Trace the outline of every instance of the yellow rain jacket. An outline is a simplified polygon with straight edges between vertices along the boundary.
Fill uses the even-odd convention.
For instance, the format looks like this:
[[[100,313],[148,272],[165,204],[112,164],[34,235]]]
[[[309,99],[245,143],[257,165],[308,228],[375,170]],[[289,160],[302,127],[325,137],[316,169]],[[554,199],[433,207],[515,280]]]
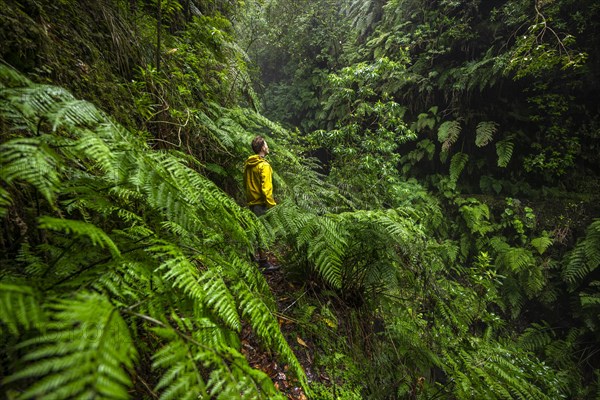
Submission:
[[[247,202],[249,206],[256,205],[263,205],[270,208],[276,205],[273,196],[272,173],[272,169],[269,163],[262,157],[258,155],[252,155],[247,159],[245,163],[244,180],[246,191]]]

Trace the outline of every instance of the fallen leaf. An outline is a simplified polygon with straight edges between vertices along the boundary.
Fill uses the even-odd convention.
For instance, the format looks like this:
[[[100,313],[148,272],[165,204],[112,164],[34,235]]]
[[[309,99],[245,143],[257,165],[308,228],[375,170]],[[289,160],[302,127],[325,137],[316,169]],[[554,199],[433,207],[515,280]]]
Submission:
[[[301,345],[307,348],[310,347],[299,337],[297,337],[297,342]]]

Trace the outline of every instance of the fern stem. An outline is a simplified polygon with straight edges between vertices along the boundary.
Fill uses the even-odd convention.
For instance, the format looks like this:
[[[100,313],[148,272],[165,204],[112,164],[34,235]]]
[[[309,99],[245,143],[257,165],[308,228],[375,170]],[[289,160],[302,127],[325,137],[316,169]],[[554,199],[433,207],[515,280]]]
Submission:
[[[58,262],[73,246],[77,240],[73,240],[70,245],[65,247],[61,253],[53,262],[49,264],[47,269],[43,272],[41,278],[45,278],[50,270],[55,266]]]
[[[151,388],[148,384],[141,376],[137,375],[136,376],[136,377],[143,385],[148,391],[153,398],[158,399],[159,399],[159,397]]]
[[[131,311],[129,306],[128,308],[122,309],[120,310],[123,312],[127,314],[135,316],[143,319],[161,327],[166,328],[172,328],[170,325],[166,324],[161,321],[149,316]],[[194,339],[189,337],[190,341],[194,341]],[[189,338],[188,337],[184,335],[184,336],[181,337]],[[179,333],[181,332],[176,331]],[[197,344],[201,345],[200,343]]]

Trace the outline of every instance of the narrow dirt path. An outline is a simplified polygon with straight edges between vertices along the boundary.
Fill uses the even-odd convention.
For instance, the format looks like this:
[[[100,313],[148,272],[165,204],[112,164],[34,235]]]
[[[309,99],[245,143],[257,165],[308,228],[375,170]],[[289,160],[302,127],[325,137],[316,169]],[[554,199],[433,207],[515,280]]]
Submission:
[[[289,295],[298,292],[299,288],[284,278],[284,272],[281,268],[264,274],[277,303],[278,311],[277,316],[281,330],[302,366],[309,380],[314,380],[314,374],[312,370],[312,346],[297,336],[294,321],[285,315],[290,305],[296,300]],[[246,357],[252,367],[267,373],[276,386],[289,400],[306,400],[307,396],[289,370],[287,365],[282,364],[276,359],[276,355],[268,349],[263,348],[249,326],[245,325],[242,330],[241,336],[242,342],[242,352]],[[277,260],[271,259],[272,264],[277,265]]]

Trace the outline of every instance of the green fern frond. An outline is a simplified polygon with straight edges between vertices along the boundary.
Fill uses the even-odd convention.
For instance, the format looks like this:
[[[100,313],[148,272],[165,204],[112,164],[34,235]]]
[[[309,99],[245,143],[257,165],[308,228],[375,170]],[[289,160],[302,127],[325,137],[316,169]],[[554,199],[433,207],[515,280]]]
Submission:
[[[17,87],[27,87],[32,85],[32,82],[22,74],[15,70],[4,65],[0,65],[0,89],[7,89]]]
[[[451,181],[456,182],[467,163],[469,159],[469,157],[466,153],[458,152],[451,159],[449,172]]]
[[[22,124],[26,124],[31,132],[36,132],[35,117],[41,116],[51,124],[52,131],[56,131],[63,126],[68,129],[76,126],[83,127],[94,126],[104,117],[93,105],[88,102],[75,99],[73,95],[66,90],[55,86],[41,85],[32,86],[6,90],[1,93],[2,97],[9,99],[10,109],[19,111],[15,114],[8,115],[17,115]],[[13,123],[19,122],[13,120]]]
[[[554,339],[554,335],[550,327],[545,321],[541,323],[534,323],[523,332],[519,338],[518,341],[520,347],[527,351],[537,351],[545,349]]]
[[[250,234],[259,228],[249,212],[243,212],[238,205],[212,182],[186,166],[178,159],[166,154],[152,154],[141,160],[135,172],[130,179],[146,196],[147,202],[154,208],[165,215],[168,220],[177,224],[182,228],[191,233],[205,231],[207,226],[227,226],[228,230],[215,229],[211,232],[213,235],[211,240],[223,240],[225,234],[231,235],[233,240],[246,245],[250,245]]]
[[[270,211],[268,220],[266,222],[268,229],[278,236],[293,238],[299,236],[300,232],[314,217],[308,213],[302,213],[299,208],[289,203],[285,203],[280,206],[282,207],[277,207]]]
[[[510,249],[510,245],[506,242],[504,238],[497,236],[495,236],[490,239],[490,246],[498,253],[503,253],[509,250]]]
[[[225,372],[223,368],[214,368],[210,375],[208,382],[208,387],[211,398],[215,398],[221,400],[235,399],[244,400],[261,399],[268,400],[272,399],[285,400],[284,396],[276,390],[269,376],[264,372],[250,367],[244,357],[236,350],[230,347],[219,348],[219,356],[223,357],[230,365],[230,372]],[[219,364],[224,363],[220,358],[213,357],[214,363]]]
[[[8,190],[7,191],[4,187],[0,186],[0,218],[1,218],[5,217],[9,207],[10,207],[13,201],[12,197]]]
[[[200,277],[200,273],[199,268],[195,265],[186,257],[178,246],[163,241],[157,242],[152,246],[147,249],[161,264],[156,271],[163,273],[165,281],[171,281],[174,288],[182,290],[183,293],[193,299],[202,303],[205,298],[205,294],[202,287],[199,283]]]
[[[596,307],[600,306],[600,293],[588,294],[590,293],[582,293],[578,296],[580,296],[580,302],[583,308],[592,307]],[[600,282],[596,281],[594,281],[598,284]]]
[[[259,296],[268,308],[272,309],[276,309],[277,305],[271,294],[271,289],[264,274],[253,264],[235,257],[228,265],[231,269],[230,279],[235,280],[243,280],[250,290],[251,290]]]
[[[47,270],[50,267],[44,258],[38,254],[36,254],[28,243],[23,243],[19,249],[16,259],[20,265],[24,265],[26,274],[32,278],[36,278],[42,276]]]
[[[417,213],[411,214],[408,209],[390,209],[382,212],[374,214],[373,221],[376,226],[380,226],[385,229],[385,234],[397,244],[410,244],[418,243],[425,240],[426,236],[422,226],[416,222],[422,217]],[[436,210],[431,210],[434,215]]]
[[[31,287],[23,284],[4,282],[0,282],[0,333],[9,333],[16,336],[25,331],[32,329],[40,329],[45,319],[45,315],[42,309],[40,301],[40,294]]]
[[[523,293],[523,288],[520,284],[518,280],[514,278],[505,278],[503,281],[502,291],[505,302],[508,309],[512,318],[517,318],[521,312],[525,301],[526,297]]]
[[[445,360],[451,367],[450,375],[457,381],[454,387],[454,395],[458,398],[512,399],[531,400],[548,400],[562,397],[565,393],[564,388],[560,386],[561,380],[558,374],[521,349],[515,349],[509,345],[504,345],[495,341],[484,341],[477,339],[472,341],[473,349],[463,348],[446,355]],[[548,376],[552,376],[553,383],[549,383]]]
[[[237,305],[228,287],[215,267],[202,271],[185,256],[178,247],[166,243],[162,245],[158,244],[148,249],[158,258],[163,260],[157,271],[163,272],[165,281],[172,281],[173,287],[182,290],[185,295],[214,311],[216,317],[220,319],[231,329],[238,332],[241,330],[241,322],[237,310]]]
[[[600,264],[600,220],[596,220],[589,226],[586,232],[584,252],[589,264],[594,268]]]
[[[553,244],[553,240],[550,237],[546,236],[540,236],[542,237],[535,238],[531,240],[531,245],[535,248],[537,252],[541,255]]]
[[[419,369],[425,371],[433,365],[441,368],[444,364],[440,357],[433,348],[429,345],[427,335],[423,335],[423,328],[425,321],[416,316],[409,315],[405,309],[396,314],[388,324],[390,335],[397,347],[406,357],[405,361],[415,365]]]
[[[314,263],[316,271],[322,276],[324,280],[334,287],[341,288],[341,272],[344,249],[347,244],[345,231],[337,222],[327,217],[323,217],[314,219],[312,224],[307,224],[298,237],[299,249],[307,248],[307,258]]]
[[[534,266],[528,269],[521,274],[520,274],[519,278],[522,283],[523,288],[526,295],[530,298],[539,294],[547,283],[546,277],[542,268],[538,265],[534,265]]]
[[[116,245],[113,241],[104,231],[93,224],[77,220],[70,220],[45,216],[39,217],[39,228],[63,232],[67,234],[72,234],[77,237],[87,237],[91,241],[93,245],[97,245],[103,248],[107,248],[115,258],[116,257],[120,256],[120,252]]]
[[[478,202],[474,199],[466,199],[460,207],[459,211],[471,233],[476,233],[480,235],[484,235],[492,230],[492,227],[490,221],[490,211],[487,204]]]
[[[88,130],[81,130],[79,139],[76,141],[75,148],[78,154],[82,155],[81,160],[86,158],[92,161],[92,165],[90,169],[98,168],[104,172],[108,177],[116,177],[117,175],[118,164],[116,162],[116,158],[115,149],[111,147],[107,141],[99,136],[96,132]]]
[[[5,379],[5,385],[23,379],[35,378],[36,382],[19,396],[23,399],[51,399],[84,398],[129,399],[128,387],[132,386],[127,370],[131,370],[137,354],[128,326],[107,298],[95,293],[82,292],[73,299],[57,301],[51,308],[53,321],[46,324],[47,333],[22,343],[21,348],[29,350],[22,360],[28,364],[24,368]]]
[[[453,144],[457,141],[462,129],[459,121],[454,120],[452,121],[446,121],[439,126],[438,131],[438,140],[442,145],[442,151],[447,152]]]
[[[494,134],[497,132],[498,126],[497,122],[489,121],[482,121],[477,125],[476,130],[476,136],[475,143],[477,147],[483,147],[490,143],[493,139]]]
[[[46,113],[46,115],[52,123],[52,131],[56,131],[60,128],[65,127],[75,127],[73,126],[84,127],[93,126],[100,122],[103,118],[103,116],[99,110],[92,104],[83,100],[77,100],[70,94],[65,96],[62,102],[56,104],[51,111]],[[39,93],[44,93],[43,91]]]
[[[126,307],[132,304],[137,304],[148,300],[147,294],[152,291],[162,293],[164,292],[164,286],[152,269],[154,260],[148,259],[149,257],[142,258],[139,254],[135,254],[134,260],[122,260],[117,267],[107,271],[96,279],[92,286],[97,291],[109,295],[115,305]]]
[[[506,167],[510,161],[512,157],[514,146],[513,137],[508,138],[503,140],[496,143],[496,151],[498,156],[498,160],[497,165],[500,167]]]
[[[204,358],[204,352],[200,349],[196,349],[192,352],[188,345],[174,330],[167,328],[154,328],[153,331],[158,335],[166,340],[165,345],[153,355],[153,369],[164,370],[155,388],[161,393],[160,400],[183,399],[208,399],[207,387],[202,373],[198,367],[198,362]]]
[[[320,217],[301,212],[297,207],[278,207],[269,215],[269,223],[276,234],[280,232],[294,242],[294,245],[314,267],[315,271],[329,284],[337,288],[341,287],[341,268],[344,249],[347,244],[346,239],[346,232],[338,222],[326,216]]]
[[[219,272],[216,268],[212,268],[203,273],[199,282],[206,294],[206,304],[209,308],[214,310],[216,315],[231,329],[237,332],[241,331],[241,322],[237,310],[237,305],[234,298]]]
[[[586,236],[578,241],[577,244],[567,257],[567,263],[562,273],[563,279],[568,283],[573,284],[580,281],[586,277],[600,265],[600,220],[596,219],[586,230]]]
[[[535,260],[532,254],[528,249],[513,247],[499,254],[496,260],[499,265],[505,268],[514,272],[520,272],[535,265]]]
[[[46,199],[50,204],[54,204],[56,195],[60,182],[60,162],[56,153],[44,142],[42,138],[16,138],[0,145],[0,178],[9,185],[16,181],[25,181],[37,189]]]

